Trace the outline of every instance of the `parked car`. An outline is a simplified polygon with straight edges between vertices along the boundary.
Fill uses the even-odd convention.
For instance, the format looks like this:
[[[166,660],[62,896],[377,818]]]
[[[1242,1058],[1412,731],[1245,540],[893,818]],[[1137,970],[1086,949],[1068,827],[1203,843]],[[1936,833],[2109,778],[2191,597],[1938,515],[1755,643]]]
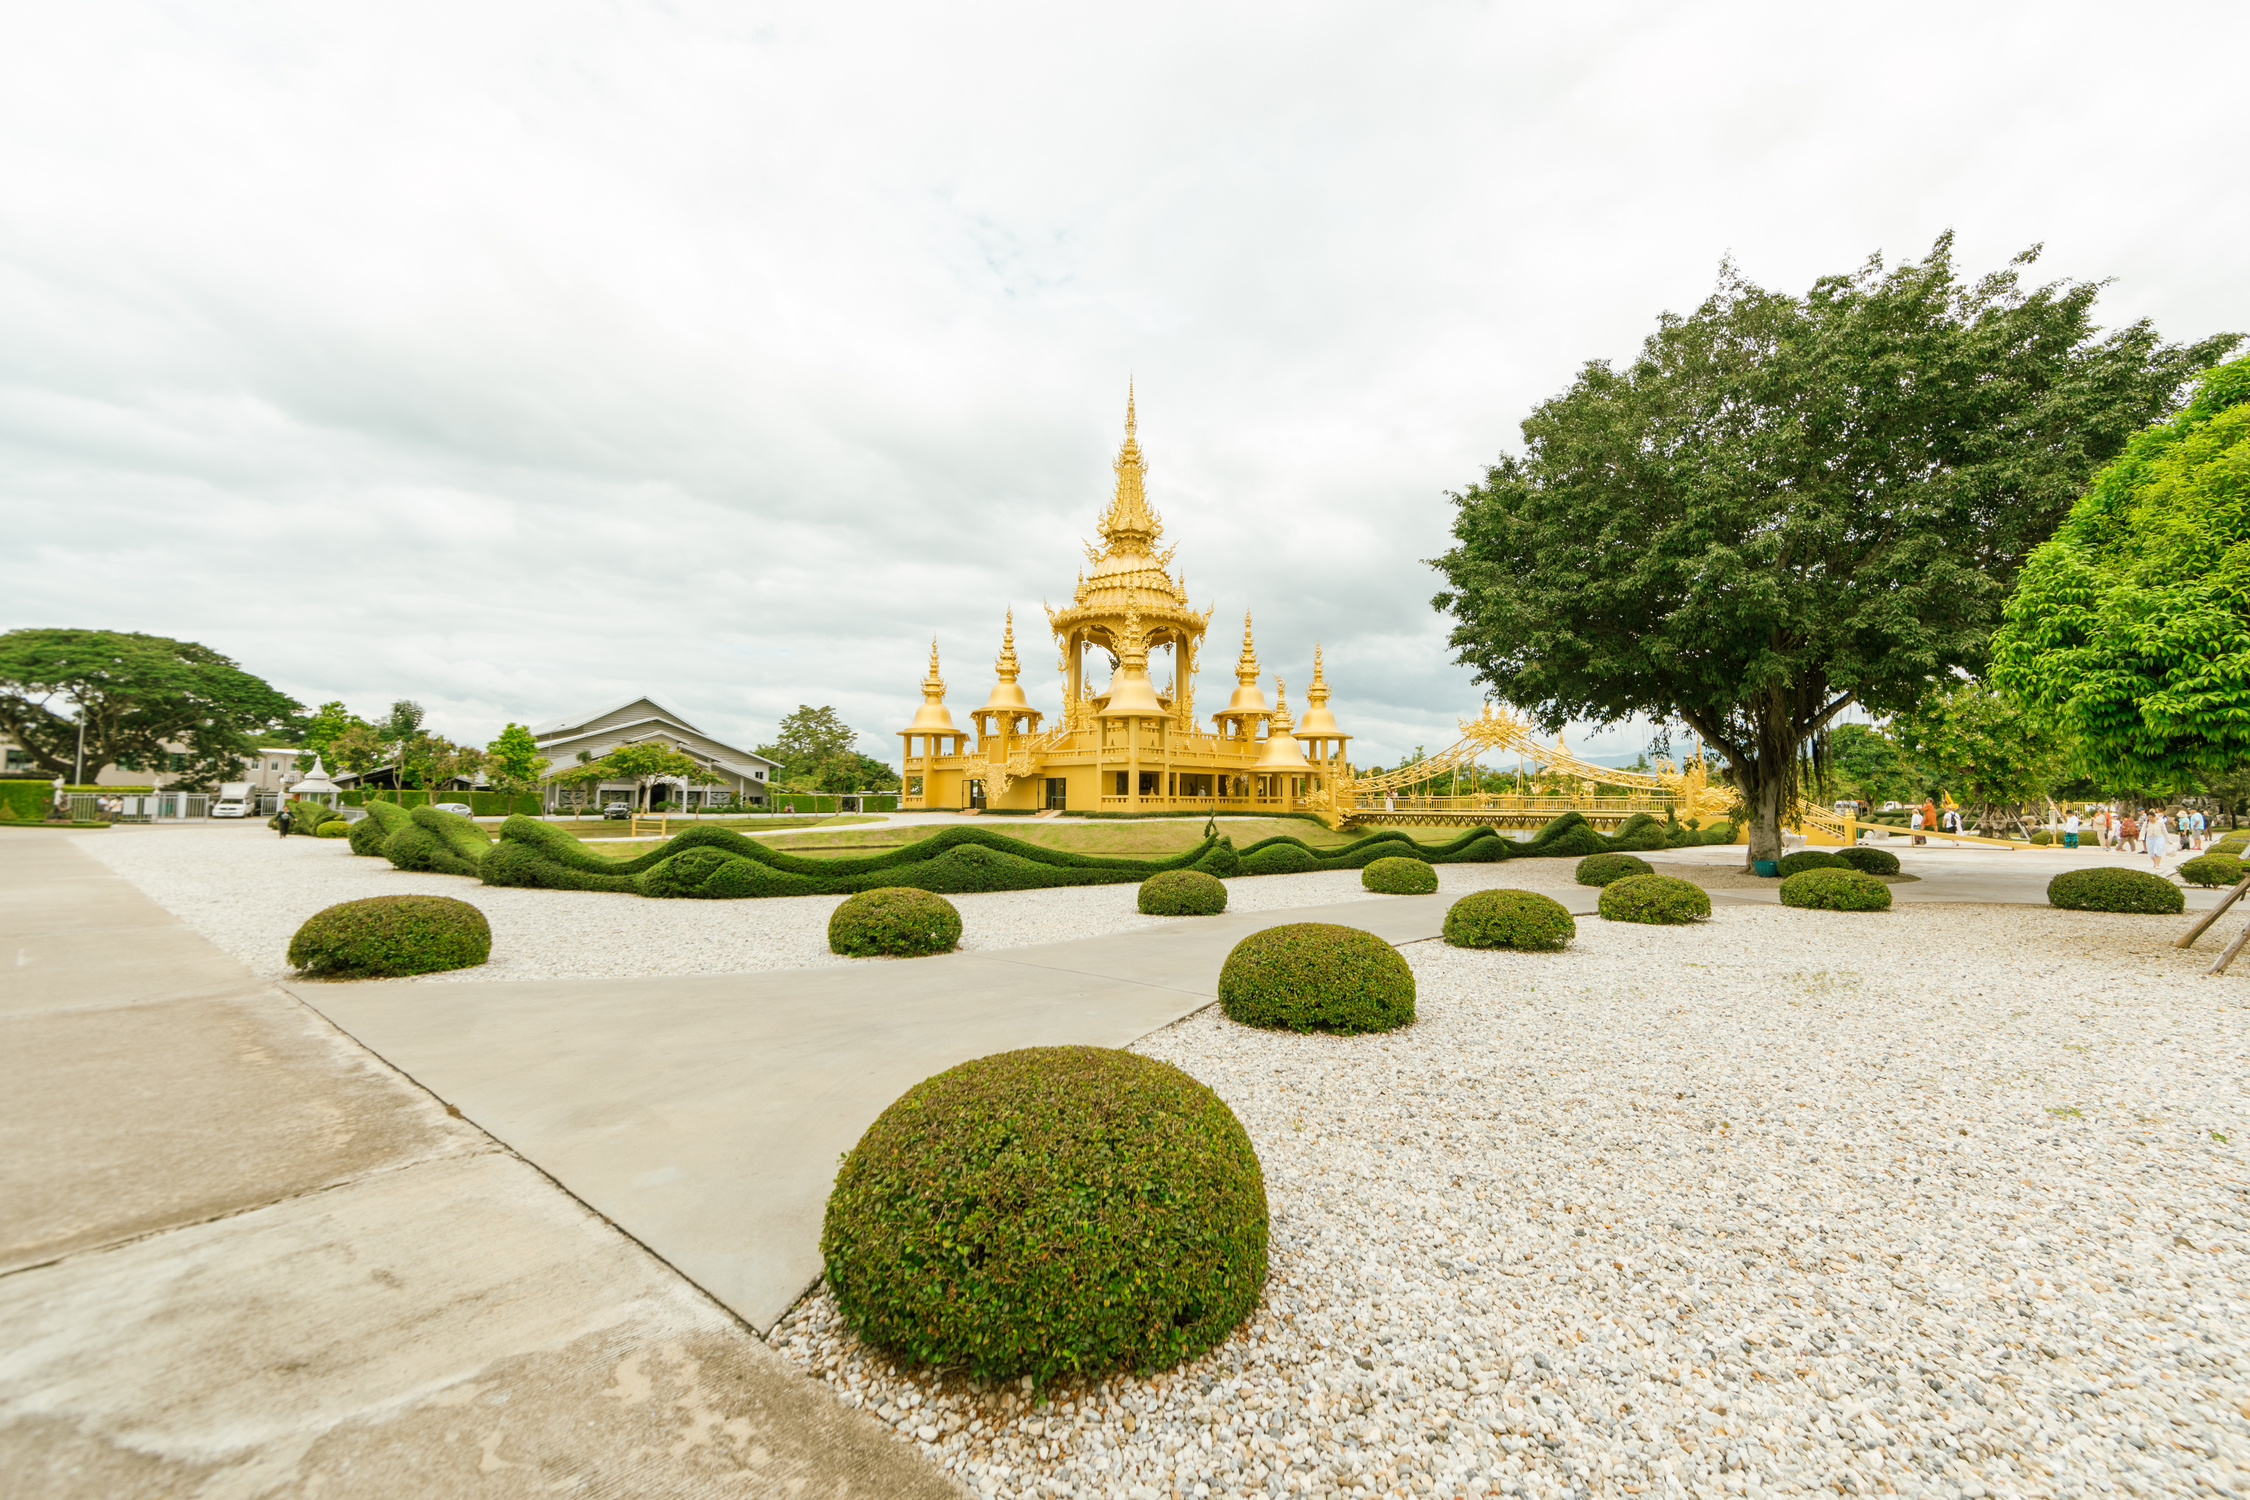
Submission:
[[[629,804],[622,802],[612,802],[605,805],[603,811],[603,818],[611,820],[628,820],[632,814],[632,810]]]
[[[437,810],[461,815],[467,817],[474,817],[473,808],[467,804],[449,802],[436,804]]]

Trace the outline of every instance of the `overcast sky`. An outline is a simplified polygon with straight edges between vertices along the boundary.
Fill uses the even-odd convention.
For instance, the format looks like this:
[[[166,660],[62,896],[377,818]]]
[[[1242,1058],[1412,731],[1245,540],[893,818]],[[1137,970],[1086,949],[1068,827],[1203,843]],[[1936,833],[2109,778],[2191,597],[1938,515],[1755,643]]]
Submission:
[[[1059,701],[1040,604],[1066,600],[1109,485],[1128,375],[1136,380],[1150,489],[1196,604],[1216,606],[1200,696],[1223,697],[1243,609],[1256,611],[1260,657],[1300,701],[1316,639],[1362,764],[1445,743],[1482,696],[1446,653],[1427,560],[1447,547],[1450,502],[1588,358],[1629,359],[1661,310],[1692,308],[1730,252],[1752,280],[1793,290],[1880,253],[1914,257],[1951,226],[1970,274],[2042,240],[2046,276],[2111,277],[2103,321],[2150,317],[2173,340],[2250,327],[2250,202],[2236,157],[2250,6],[2230,5],[800,6],[450,3],[12,6],[0,22],[0,626],[112,627],[204,641],[309,704],[337,697],[367,716],[412,696],[441,731],[472,740],[648,691],[719,735],[753,746],[798,702],[833,703],[890,760],[936,636],[957,720],[983,698],[1009,606],[1035,703]],[[1630,727],[1572,745],[1629,755],[1646,737]]]

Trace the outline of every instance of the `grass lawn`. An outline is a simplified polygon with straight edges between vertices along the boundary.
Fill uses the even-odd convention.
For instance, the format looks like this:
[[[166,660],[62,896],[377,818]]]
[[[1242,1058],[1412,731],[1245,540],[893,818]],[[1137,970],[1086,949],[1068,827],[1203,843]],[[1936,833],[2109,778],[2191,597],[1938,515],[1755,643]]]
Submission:
[[[872,823],[880,820],[864,815],[761,816],[725,819],[674,819],[673,834],[698,826],[721,827],[748,834],[761,835],[765,832]],[[631,824],[626,820],[582,819],[557,822],[551,825],[582,839],[620,838],[625,836]]]
[[[973,825],[1028,843],[1079,854],[1159,858],[1189,850],[1202,842],[1204,822],[1192,818],[1128,822],[1012,819],[980,819]],[[897,849],[955,825],[924,824],[802,834],[768,840],[774,848],[808,856],[854,857]],[[1357,835],[1340,835],[1317,823],[1296,819],[1223,820],[1218,827],[1240,848],[1277,834],[1290,834],[1317,849],[1336,850],[1357,841]],[[1458,836],[1460,829],[1437,829],[1425,842],[1438,845]]]

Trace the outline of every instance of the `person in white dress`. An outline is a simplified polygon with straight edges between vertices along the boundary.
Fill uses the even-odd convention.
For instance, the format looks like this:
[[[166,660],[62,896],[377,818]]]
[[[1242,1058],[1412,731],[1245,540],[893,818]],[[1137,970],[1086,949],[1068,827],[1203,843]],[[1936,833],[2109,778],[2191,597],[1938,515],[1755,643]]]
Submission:
[[[2144,848],[2151,858],[2152,868],[2160,870],[2163,860],[2169,852],[2168,830],[2165,815],[2160,810],[2150,814],[2144,826],[2143,835]]]

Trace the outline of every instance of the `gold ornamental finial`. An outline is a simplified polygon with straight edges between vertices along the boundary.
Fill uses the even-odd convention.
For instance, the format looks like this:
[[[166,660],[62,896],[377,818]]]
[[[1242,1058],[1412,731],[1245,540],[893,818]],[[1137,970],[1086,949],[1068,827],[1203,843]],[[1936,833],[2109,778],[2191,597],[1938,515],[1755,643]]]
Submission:
[[[1277,677],[1276,682],[1277,692],[1269,732],[1278,735],[1289,735],[1293,730],[1294,726],[1286,704],[1286,683]]]
[[[945,685],[940,672],[938,641],[933,636],[928,674],[921,685],[928,701],[941,701],[945,691]]]
[[[1321,645],[1316,642],[1315,665],[1312,680],[1307,691],[1308,702],[1315,707],[1325,704],[1329,696],[1329,690],[1324,680]]]
[[[1150,554],[1163,531],[1162,523],[1148,507],[1145,491],[1145,463],[1137,442],[1137,425],[1130,382],[1125,437],[1113,465],[1117,478],[1113,500],[1097,526],[1104,543],[1106,557],[1124,553]]]
[[[1247,685],[1255,685],[1260,674],[1260,668],[1253,643],[1251,614],[1246,610],[1242,650],[1238,659],[1237,670],[1238,682]]]
[[[1016,655],[1013,639],[1012,608],[1008,612],[1003,645],[1000,656],[995,663],[995,669],[1000,681],[1010,683],[1017,681],[1021,666]]]
[[[946,686],[940,672],[937,641],[933,637],[928,674],[920,685],[926,699],[908,728],[909,733],[958,733],[944,704]]]

